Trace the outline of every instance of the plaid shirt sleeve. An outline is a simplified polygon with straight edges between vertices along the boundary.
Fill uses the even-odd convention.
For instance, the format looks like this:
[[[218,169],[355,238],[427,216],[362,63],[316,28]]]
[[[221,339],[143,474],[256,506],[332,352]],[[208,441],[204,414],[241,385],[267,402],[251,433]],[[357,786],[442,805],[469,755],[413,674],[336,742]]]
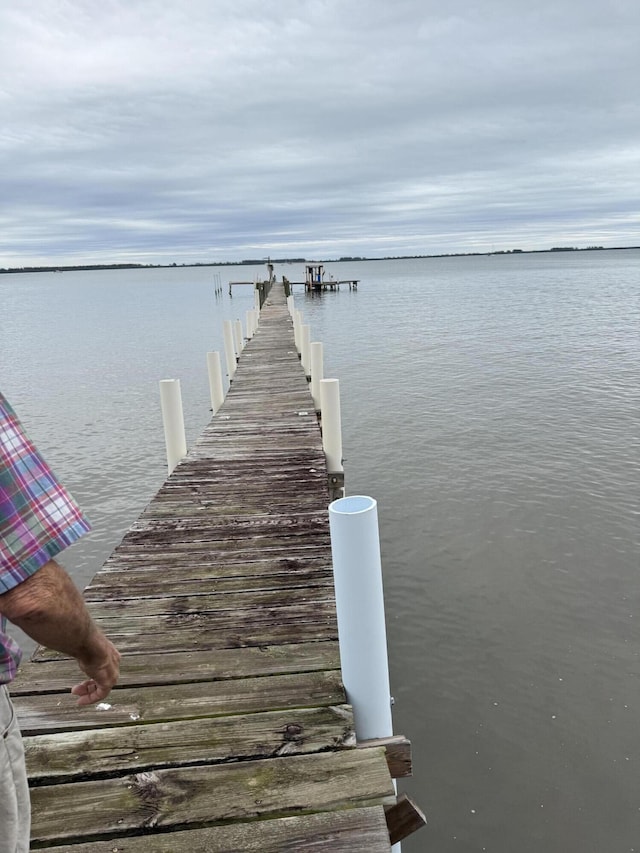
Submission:
[[[74,542],[91,528],[73,499],[57,480],[34,446],[25,434],[13,410],[0,392],[0,594],[8,591],[26,579],[62,550]]]

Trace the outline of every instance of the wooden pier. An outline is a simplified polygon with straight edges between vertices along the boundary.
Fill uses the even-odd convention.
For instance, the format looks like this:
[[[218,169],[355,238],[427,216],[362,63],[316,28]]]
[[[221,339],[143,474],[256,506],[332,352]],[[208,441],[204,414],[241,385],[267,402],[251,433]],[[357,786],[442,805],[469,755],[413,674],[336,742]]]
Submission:
[[[11,690],[24,736],[32,798],[32,848],[75,853],[150,853],[326,850],[383,853],[401,836],[402,804],[396,804],[389,765],[390,745],[355,746],[352,715],[341,681],[327,511],[327,473],[316,414],[296,350],[282,285],[275,284],[263,309],[258,332],[245,348],[223,406],[84,592],[90,609],[123,654],[121,681],[105,703],[80,710],[68,691],[79,675],[75,663],[42,648],[23,666]]]

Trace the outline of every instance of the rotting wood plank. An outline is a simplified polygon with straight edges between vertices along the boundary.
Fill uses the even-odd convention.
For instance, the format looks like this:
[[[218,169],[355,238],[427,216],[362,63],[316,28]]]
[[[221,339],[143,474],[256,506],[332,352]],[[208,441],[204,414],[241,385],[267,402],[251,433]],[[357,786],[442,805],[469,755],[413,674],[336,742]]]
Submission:
[[[265,820],[185,831],[159,833],[149,836],[120,838],[116,841],[95,841],[87,844],[54,846],[50,853],[237,853],[241,851],[248,853],[316,853],[330,851],[334,853],[387,853],[391,850],[383,807],[375,806],[341,811]]]
[[[197,515],[193,515],[193,497],[191,500],[182,502],[173,501],[170,506],[173,514],[167,518],[163,515],[159,518],[149,512],[143,512],[137,521],[130,528],[126,535],[128,539],[135,533],[177,529],[196,530],[202,527],[215,531],[219,528],[251,532],[255,530],[274,532],[289,532],[291,528],[301,527],[305,530],[318,528],[326,529],[327,524],[326,511],[317,509],[306,511],[298,509],[285,512],[243,515],[244,514],[224,514],[214,511],[209,518],[206,512],[214,509],[213,502],[203,503],[196,507],[199,511]]]
[[[177,610],[172,613],[146,616],[129,613],[126,605],[104,616],[96,615],[96,621],[115,635],[134,633],[151,634],[160,631],[184,630],[209,631],[213,634],[228,631],[264,629],[266,635],[272,628],[286,624],[321,623],[326,625],[335,619],[335,603],[326,596],[318,601],[306,600],[298,602],[290,602],[273,603],[260,609],[253,606],[242,606],[238,604],[230,611],[219,609],[195,609],[191,612]]]
[[[426,825],[427,821],[424,814],[410,797],[403,793],[398,799],[397,803],[386,808],[385,810],[388,829],[391,843],[396,844]]]
[[[145,564],[172,567],[179,558],[180,564],[209,559],[212,563],[235,564],[267,560],[298,559],[325,558],[331,554],[330,546],[323,537],[318,537],[317,541],[311,543],[303,537],[298,537],[288,544],[284,542],[271,539],[265,541],[261,547],[248,547],[240,540],[226,540],[222,542],[193,542],[180,546],[179,542],[154,549],[141,545],[118,548],[109,562],[107,571],[127,570],[126,563],[140,565]]]
[[[223,716],[289,708],[322,707],[345,704],[346,700],[340,671],[320,671],[311,673],[268,676],[260,678],[240,678],[223,681],[182,684],[179,690],[172,689],[172,685],[150,686],[144,689],[114,688],[106,704],[79,708],[72,694],[14,696],[14,702],[23,734],[28,735],[58,731],[70,731],[92,727],[99,728],[203,717]]]
[[[90,602],[89,608],[94,619],[102,619],[117,617],[125,611],[127,620],[169,615],[180,616],[227,611],[237,612],[249,609],[256,613],[262,610],[299,605],[308,605],[314,609],[325,603],[333,604],[332,587],[322,586],[287,587],[274,590],[255,590],[215,592],[192,595],[181,593],[170,596],[157,595],[123,601],[118,599],[99,602]]]
[[[196,563],[187,557],[181,562],[178,577],[162,571],[164,567],[173,563],[173,559],[165,560],[160,556],[149,559],[134,560],[120,555],[112,557],[107,568],[92,579],[85,591],[88,596],[102,588],[116,589],[130,581],[133,586],[138,583],[149,587],[149,572],[155,572],[154,584],[159,588],[179,583],[182,578],[186,584],[193,581],[225,584],[247,583],[247,588],[252,588],[252,584],[258,584],[258,588],[267,588],[269,581],[295,584],[299,578],[315,575],[320,576],[330,571],[330,548],[324,548],[313,554],[298,556],[285,556],[270,559],[254,553],[251,559],[219,560],[199,559]]]
[[[249,495],[231,485],[225,489],[223,502],[218,491],[201,482],[192,482],[188,484],[174,484],[155,497],[153,502],[143,510],[142,515],[152,517],[173,512],[174,505],[182,504],[189,513],[197,513],[206,510],[209,514],[234,517],[244,517],[291,512],[319,511],[319,502],[317,496],[308,493],[307,489],[300,489],[294,497],[291,493],[278,494],[259,484],[255,486],[256,492]],[[323,497],[320,509],[326,511],[327,504]]]
[[[157,500],[143,511],[139,520],[144,523],[174,517],[187,520],[205,518],[209,523],[222,525],[232,520],[238,524],[274,525],[279,521],[285,524],[291,523],[294,518],[304,521],[314,515],[326,514],[326,507],[318,508],[316,501],[310,503],[308,509],[296,503],[295,509],[289,504],[282,508],[265,507],[262,512],[255,511],[247,512],[239,505],[228,508],[215,495],[209,498],[203,497],[199,499],[191,492],[182,496],[174,495]],[[226,494],[224,500],[229,500]]]
[[[236,520],[232,521],[224,517],[215,519],[210,525],[207,519],[184,517],[173,518],[170,522],[166,519],[145,519],[127,533],[123,544],[130,547],[157,541],[161,544],[178,540],[183,544],[188,544],[192,541],[206,542],[234,540],[238,538],[258,547],[266,539],[289,540],[299,536],[312,539],[320,534],[325,536],[328,528],[325,520],[311,514],[298,518],[269,518]]]
[[[299,612],[283,613],[284,609],[278,614],[274,614],[271,620],[256,624],[233,622],[225,625],[225,617],[196,617],[190,621],[173,620],[173,627],[167,620],[162,627],[162,649],[167,652],[181,652],[200,650],[238,649],[253,646],[260,647],[329,640],[338,638],[337,622],[334,616],[324,617],[319,614],[315,620],[311,614],[307,616],[308,621],[301,621]],[[107,619],[104,626],[123,654],[151,653],[158,650],[160,632],[140,633],[139,627],[133,624],[119,626],[120,630],[111,630]],[[35,663],[42,660],[37,649],[33,659]]]
[[[245,514],[244,507],[250,506],[254,499],[265,503],[265,514],[290,511],[295,513],[305,510],[305,504],[309,504],[318,512],[326,511],[329,499],[324,479],[316,483],[318,493],[309,489],[309,481],[300,470],[297,475],[292,475],[288,483],[283,476],[277,484],[280,488],[275,488],[267,480],[256,480],[249,483],[247,479],[226,478],[219,472],[214,472],[208,479],[203,471],[194,476],[170,483],[157,498],[160,502],[168,498],[175,499],[184,493],[192,500],[199,498],[215,501],[223,512],[227,510],[227,506],[234,503],[234,496],[242,506],[241,515]],[[237,460],[221,460],[227,465],[227,470],[234,467]]]
[[[244,574],[233,577],[211,577],[203,571],[196,577],[190,576],[192,572],[181,572],[181,580],[165,575],[155,577],[150,589],[148,573],[128,573],[120,580],[112,575],[100,584],[91,583],[84,591],[85,600],[90,601],[121,602],[130,599],[142,599],[150,597],[163,597],[168,595],[219,596],[231,593],[243,594],[258,591],[304,588],[329,587],[333,590],[333,577],[330,569],[322,568],[299,571],[294,574],[283,572],[271,574]]]
[[[272,711],[226,717],[185,719],[115,728],[79,730],[24,738],[27,766],[32,784],[52,783],[57,780],[70,781],[108,774],[135,773],[166,767],[268,758],[274,756],[313,753],[355,744],[351,706],[342,706],[299,708],[284,711]]]
[[[209,551],[222,554],[234,551],[242,553],[280,551],[297,545],[308,550],[326,544],[326,533],[321,529],[304,531],[304,530],[269,535],[253,534],[250,539],[240,531],[228,531],[224,536],[224,532],[204,529],[193,531],[160,531],[152,533],[144,533],[126,538],[117,549],[118,554],[128,553],[135,554],[142,552],[166,551],[170,549],[178,553],[186,551]]]
[[[241,648],[219,649],[212,655],[210,651],[166,652],[155,647],[148,653],[126,655],[122,661],[118,688],[167,685],[234,679],[242,676],[247,678],[327,670],[340,670],[339,646],[336,640],[328,641]],[[11,687],[12,696],[36,694],[68,693],[71,686],[78,681],[80,670],[74,660],[60,657],[57,653],[41,649],[38,666],[23,665]]]
[[[38,786],[32,789],[32,842],[82,839],[97,840],[106,836],[113,838],[131,831],[158,827],[200,825],[211,822],[214,808],[216,821],[243,821],[308,811],[316,812],[365,805],[384,799],[393,802],[395,798],[383,750],[353,750],[283,757],[221,765],[166,769],[94,781]]]
[[[209,553],[199,554],[195,558],[186,553],[180,563],[180,571],[184,570],[189,571],[201,569],[213,577],[234,577],[259,573],[263,568],[270,573],[278,573],[277,567],[281,567],[285,571],[294,571],[299,567],[316,565],[320,560],[325,566],[331,558],[331,551],[329,543],[312,547],[298,544],[285,551],[271,549],[267,552],[253,550],[246,552],[221,553],[212,549]],[[137,552],[115,551],[95,579],[113,572],[156,571],[174,564],[176,558],[172,555],[163,556],[163,552],[151,555]],[[276,566],[276,572],[271,568]]]

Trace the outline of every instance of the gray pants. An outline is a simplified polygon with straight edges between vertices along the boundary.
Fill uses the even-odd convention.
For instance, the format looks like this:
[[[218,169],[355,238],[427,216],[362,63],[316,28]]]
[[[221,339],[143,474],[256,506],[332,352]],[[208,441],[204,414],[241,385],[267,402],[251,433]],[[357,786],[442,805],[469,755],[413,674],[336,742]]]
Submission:
[[[0,685],[0,853],[28,853],[30,834],[30,802],[22,740],[12,704],[5,686]]]

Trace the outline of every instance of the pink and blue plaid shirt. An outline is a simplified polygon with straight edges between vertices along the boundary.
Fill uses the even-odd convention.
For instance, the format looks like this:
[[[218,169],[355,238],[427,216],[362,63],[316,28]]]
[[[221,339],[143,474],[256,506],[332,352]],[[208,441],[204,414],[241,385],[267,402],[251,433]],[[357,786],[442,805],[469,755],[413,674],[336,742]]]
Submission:
[[[90,526],[73,499],[57,480],[34,446],[25,434],[13,410],[4,396],[0,392],[0,596],[25,580],[51,559],[89,530]],[[5,634],[5,617],[1,615],[2,601],[0,597],[0,684],[7,683],[13,678],[20,660],[20,651],[14,641]]]

